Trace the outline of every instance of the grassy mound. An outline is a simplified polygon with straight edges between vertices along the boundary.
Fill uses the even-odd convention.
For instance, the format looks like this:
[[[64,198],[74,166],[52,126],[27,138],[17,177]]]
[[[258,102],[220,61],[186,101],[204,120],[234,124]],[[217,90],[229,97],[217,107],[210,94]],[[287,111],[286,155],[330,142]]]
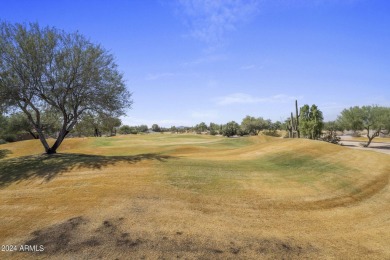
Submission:
[[[109,166],[113,167],[118,163],[133,164],[143,160],[150,161],[153,171],[160,181],[182,192],[193,192],[201,195],[230,196],[238,197],[247,195],[256,198],[258,205],[265,201],[288,201],[288,203],[308,202],[346,196],[359,193],[365,193],[364,188],[372,187],[368,184],[386,176],[389,165],[387,156],[353,150],[338,146],[316,141],[292,139],[282,139],[264,136],[241,138],[228,138],[194,135],[144,135],[140,136],[123,136],[111,138],[100,138],[66,139],[59,154],[52,156],[36,155],[42,149],[38,140],[34,140],[4,145],[2,151],[4,159],[0,163],[0,185],[4,186],[17,182],[39,178],[50,180],[59,174],[64,174],[77,170],[101,170]]]
[[[44,241],[48,249],[43,257],[126,257],[131,252],[135,258],[149,257],[240,258],[310,258],[315,257],[358,258],[363,254],[381,258],[390,256],[388,245],[390,241],[388,216],[390,193],[388,189],[390,162],[388,155],[351,149],[318,141],[273,138],[264,136],[233,138],[197,135],[166,135],[136,135],[105,138],[82,138],[66,139],[57,154],[49,156],[42,154],[41,144],[36,140],[0,145],[0,207],[1,211],[0,240],[4,244]],[[351,232],[351,223],[358,223],[364,231]],[[65,245],[59,246],[57,242],[65,237]],[[360,246],[348,241],[359,241]],[[81,220],[73,225],[74,219]]]

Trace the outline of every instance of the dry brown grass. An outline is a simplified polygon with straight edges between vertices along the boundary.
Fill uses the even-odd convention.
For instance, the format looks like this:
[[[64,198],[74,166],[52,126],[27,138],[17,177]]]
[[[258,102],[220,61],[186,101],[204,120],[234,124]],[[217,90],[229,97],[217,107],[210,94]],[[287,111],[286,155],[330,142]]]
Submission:
[[[110,259],[164,258],[213,259],[390,259],[390,189],[389,185],[390,157],[384,154],[354,150],[344,147],[308,140],[291,140],[266,137],[254,137],[242,139],[226,139],[222,137],[158,135],[154,136],[136,136],[100,139],[91,138],[66,140],[56,160],[62,159],[62,166],[51,170],[43,166],[53,166],[52,161],[44,156],[30,156],[41,153],[42,149],[37,141],[30,141],[1,145],[0,149],[9,151],[0,162],[0,168],[19,177],[10,179],[1,171],[0,206],[0,240],[2,245],[43,244],[46,250],[40,253],[0,252],[0,259],[40,258],[61,259],[97,258]],[[26,173],[17,175],[13,166],[18,167]],[[285,165],[283,158],[291,164]],[[293,160],[301,160],[295,165]]]

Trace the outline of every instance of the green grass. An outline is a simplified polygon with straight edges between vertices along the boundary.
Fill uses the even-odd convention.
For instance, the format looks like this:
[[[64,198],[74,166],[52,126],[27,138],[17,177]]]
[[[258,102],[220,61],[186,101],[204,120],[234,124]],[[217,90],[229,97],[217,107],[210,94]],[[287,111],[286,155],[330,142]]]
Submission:
[[[263,156],[259,158],[249,160],[219,161],[197,159],[189,159],[171,160],[163,165],[162,171],[173,186],[199,192],[210,193],[227,192],[233,190],[239,191],[241,181],[248,182],[255,180],[260,180],[271,185],[282,184],[288,181],[299,183],[305,185],[314,186],[319,183],[323,183],[325,178],[327,180],[329,187],[349,189],[351,184],[345,179],[350,173],[359,174],[355,169],[347,167],[343,164],[324,161],[309,155],[300,155],[293,152],[284,152],[276,154]]]

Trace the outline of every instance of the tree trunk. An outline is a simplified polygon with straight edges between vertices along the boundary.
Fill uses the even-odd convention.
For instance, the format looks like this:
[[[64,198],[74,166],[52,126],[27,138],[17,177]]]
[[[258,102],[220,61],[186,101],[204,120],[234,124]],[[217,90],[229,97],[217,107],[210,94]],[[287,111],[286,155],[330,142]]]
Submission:
[[[35,139],[39,139],[39,136],[35,134],[30,130],[27,130],[30,135]]]
[[[379,134],[381,131],[380,127],[375,133],[373,133],[370,137],[369,133],[369,131],[370,133],[369,128],[367,128],[367,134],[368,140],[367,144],[363,147],[368,147],[371,143],[374,138],[378,136],[379,136]]]
[[[39,139],[44,147],[46,153],[49,153],[50,152],[50,148],[43,133],[41,129],[36,128],[36,130],[38,134]]]
[[[368,147],[374,138],[374,136],[370,137],[369,138],[369,139],[367,143],[364,147]]]
[[[58,137],[55,143],[54,143],[52,147],[51,146],[47,152],[47,154],[52,154],[56,153],[56,151],[63,141],[66,136],[69,132],[70,131],[64,130],[60,132]]]

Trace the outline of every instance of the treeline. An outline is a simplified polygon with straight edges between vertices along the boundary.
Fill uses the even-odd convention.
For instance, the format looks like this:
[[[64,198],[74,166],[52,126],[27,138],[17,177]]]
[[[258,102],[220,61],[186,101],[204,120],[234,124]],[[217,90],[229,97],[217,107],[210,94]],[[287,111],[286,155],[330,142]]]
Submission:
[[[67,136],[72,137],[92,136],[99,137],[103,135],[108,136],[112,136],[116,135],[117,129],[123,124],[119,118],[113,116],[102,114],[95,114],[87,113],[82,116],[74,127]],[[7,116],[0,114],[0,143],[29,139],[39,139],[38,133],[32,123],[28,119],[25,113],[19,112]],[[61,129],[61,117],[53,111],[44,111],[40,114],[42,123],[41,126],[42,131],[46,138],[52,137],[53,138],[57,138]]]
[[[309,106],[304,104],[298,111],[298,105],[296,100],[295,105],[295,117],[292,112],[290,118],[286,121],[289,137],[296,138],[304,137],[311,139],[319,139],[333,143],[337,143],[341,140],[337,135],[337,131],[352,130],[354,136],[360,136],[361,132],[359,131],[364,131],[368,141],[364,146],[368,147],[374,138],[383,135],[389,135],[390,129],[390,107],[379,106],[375,105],[371,106],[357,106],[351,107],[342,111],[335,121],[323,122],[323,115],[316,105]]]
[[[119,128],[118,131],[119,134],[136,134],[148,132],[151,133],[161,133],[165,132],[178,133],[195,133],[200,134],[221,135],[229,137],[237,135],[237,136],[252,135],[258,135],[262,130],[265,135],[280,136],[280,134],[276,131],[285,129],[285,125],[279,121],[273,122],[269,119],[266,120],[261,117],[256,118],[248,115],[242,120],[240,124],[234,121],[229,122],[225,124],[219,124],[211,122],[208,124],[202,122],[194,126],[173,126],[168,128],[153,124],[149,130],[146,125],[136,126],[132,126],[124,125]]]
[[[352,130],[354,136],[360,136],[361,131],[365,131],[368,141],[365,146],[369,145],[376,136],[389,134],[390,126],[390,107],[372,106],[352,107],[343,110],[335,121],[324,122],[322,113],[316,105],[305,105],[299,108],[299,110],[296,102],[295,116],[293,112],[284,122],[274,121],[260,117],[247,116],[239,123],[232,121],[225,124],[209,123],[201,122],[193,126],[183,126],[161,127],[157,124],[153,124],[150,129],[147,125],[130,126],[128,125],[123,125],[120,119],[116,117],[102,114],[95,114],[87,113],[81,117],[73,129],[68,136],[71,137],[108,136],[133,134],[154,133],[191,133],[215,135],[220,135],[228,137],[237,136],[258,135],[260,132],[265,135],[280,137],[299,138],[318,139],[333,143],[338,143],[340,139],[338,135],[345,130]],[[38,135],[31,123],[27,118],[25,114],[20,112],[12,114],[8,116],[0,115],[0,143],[9,142],[33,138],[38,139]],[[41,114],[42,129],[46,136],[56,138],[61,127],[61,121],[56,113],[47,111]]]

